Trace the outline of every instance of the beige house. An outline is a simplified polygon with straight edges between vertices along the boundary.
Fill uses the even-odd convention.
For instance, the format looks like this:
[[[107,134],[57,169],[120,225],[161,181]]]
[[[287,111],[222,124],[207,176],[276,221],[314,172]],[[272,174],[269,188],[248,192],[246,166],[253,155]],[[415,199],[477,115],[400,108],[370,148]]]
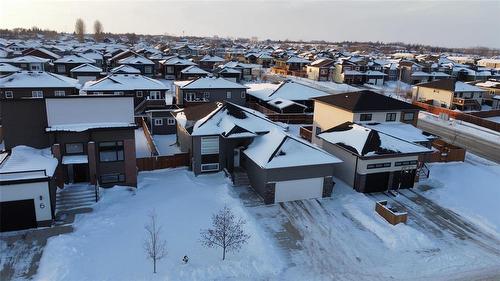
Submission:
[[[413,100],[424,102],[432,102],[432,105],[453,109],[466,110],[480,110],[483,99],[484,90],[478,87],[459,81],[450,78],[448,79],[441,79],[426,83],[422,83],[415,86],[412,94]]]

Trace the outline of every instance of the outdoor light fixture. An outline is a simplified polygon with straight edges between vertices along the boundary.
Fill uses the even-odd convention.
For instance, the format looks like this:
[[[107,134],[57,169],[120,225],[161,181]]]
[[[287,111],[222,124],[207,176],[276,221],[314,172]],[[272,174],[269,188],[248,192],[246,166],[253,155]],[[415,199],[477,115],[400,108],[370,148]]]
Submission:
[[[40,203],[40,208],[43,209],[45,208],[45,204],[44,203]]]
[[[41,194],[39,197],[39,200],[43,200],[43,196]]]

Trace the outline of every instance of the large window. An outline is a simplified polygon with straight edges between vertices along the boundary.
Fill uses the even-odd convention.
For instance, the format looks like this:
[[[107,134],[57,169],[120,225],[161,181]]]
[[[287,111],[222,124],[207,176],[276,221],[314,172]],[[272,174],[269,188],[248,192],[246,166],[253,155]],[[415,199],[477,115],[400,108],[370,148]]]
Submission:
[[[65,96],[65,91],[63,90],[56,90],[54,93],[55,96],[60,96],[58,97],[62,96]]]
[[[174,72],[174,67],[172,66],[167,66],[166,68],[166,72],[169,74],[173,74]]]
[[[213,136],[209,137],[202,137],[201,140],[201,153],[202,155],[213,154],[218,154],[219,152],[219,137],[217,136]]]
[[[379,163],[375,164],[369,164],[367,165],[367,169],[369,169],[384,168],[391,167],[391,163]]]
[[[414,113],[412,112],[406,112],[408,113],[404,113],[403,118],[404,121],[412,121],[414,118]]]
[[[125,175],[120,173],[115,173],[117,174],[105,174],[101,175],[100,179],[100,183],[105,184],[111,183],[115,183],[124,182],[125,180]]]
[[[387,122],[391,122],[396,121],[396,119],[397,113],[387,113],[386,116],[386,120]]]
[[[99,156],[100,162],[106,162],[123,161],[124,159],[124,149],[123,142],[121,141],[117,141],[115,142],[103,142],[99,143]]]
[[[150,91],[149,96],[150,99],[153,100],[157,100],[161,99],[161,92],[159,91]]]
[[[372,119],[372,114],[360,114],[360,121],[371,121]]]
[[[62,73],[66,72],[66,70],[65,65],[58,65],[57,67],[57,71],[58,73]]]
[[[38,90],[36,91],[32,91],[32,97],[35,98],[43,98],[43,91]]]
[[[146,74],[151,74],[152,72],[152,67],[150,66],[145,66],[144,71]]]
[[[65,144],[65,150],[67,154],[82,154],[84,151],[84,147],[83,143],[69,143]]]

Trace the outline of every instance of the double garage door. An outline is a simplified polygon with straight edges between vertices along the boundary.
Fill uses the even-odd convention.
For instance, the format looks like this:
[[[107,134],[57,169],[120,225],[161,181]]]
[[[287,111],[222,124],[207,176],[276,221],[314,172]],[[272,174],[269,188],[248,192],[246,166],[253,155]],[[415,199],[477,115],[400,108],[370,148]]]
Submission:
[[[323,193],[323,176],[318,178],[313,178],[296,180],[276,182],[275,189],[275,203],[282,202],[298,200],[316,198],[321,198]]]
[[[25,229],[37,227],[35,208],[34,202],[33,198],[28,200],[22,200],[12,201],[0,202],[0,231],[7,231]]]

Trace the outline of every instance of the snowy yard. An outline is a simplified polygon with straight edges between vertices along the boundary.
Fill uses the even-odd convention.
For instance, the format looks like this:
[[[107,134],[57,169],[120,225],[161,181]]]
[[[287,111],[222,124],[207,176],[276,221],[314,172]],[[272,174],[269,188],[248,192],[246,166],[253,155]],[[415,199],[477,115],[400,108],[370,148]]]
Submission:
[[[498,211],[499,190],[494,181],[500,177],[500,168],[483,159],[468,154],[466,163],[431,164],[431,178],[414,190],[405,190],[397,197],[389,197],[383,194],[365,195],[356,192],[338,180],[332,198],[291,202],[267,206],[250,189],[243,187],[233,188],[222,173],[195,177],[186,169],[163,170],[139,173],[139,188],[136,192],[120,187],[108,190],[93,212],[76,217],[73,233],[51,238],[44,252],[36,280],[288,280],[485,280],[494,280],[500,276],[500,243]],[[227,261],[221,262],[219,250],[203,248],[199,242],[199,230],[209,226],[210,215],[226,204],[247,221],[246,229],[253,237],[240,253],[230,253]],[[142,245],[147,214],[152,208],[156,209],[168,247],[168,257],[159,263],[159,274],[151,274],[151,264],[146,260]],[[373,211],[375,202],[381,198],[402,206],[409,212],[409,224],[390,225]],[[181,263],[181,258],[187,254],[191,260],[185,265]]]
[[[167,135],[153,135],[153,140],[157,148],[159,153],[161,156],[166,155],[173,155],[179,153],[181,153],[180,148],[177,146],[176,141],[176,134],[171,134]]]
[[[135,137],[136,153],[136,157],[139,158],[150,157],[151,155],[151,151],[148,145],[148,143],[143,130],[142,128],[139,128],[135,130]]]
[[[492,117],[484,118],[484,119],[498,123],[500,123],[500,116],[496,116]]]

